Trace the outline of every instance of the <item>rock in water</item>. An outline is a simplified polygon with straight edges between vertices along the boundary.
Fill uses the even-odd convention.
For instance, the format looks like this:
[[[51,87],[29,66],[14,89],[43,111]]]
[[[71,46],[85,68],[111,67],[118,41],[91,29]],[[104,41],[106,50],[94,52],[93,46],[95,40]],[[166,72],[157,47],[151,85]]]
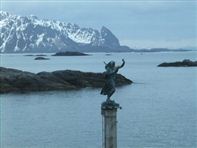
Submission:
[[[51,56],[86,56],[90,54],[87,54],[79,52],[65,51],[67,52],[58,52],[55,54]]]
[[[36,74],[19,70],[7,68],[0,67],[0,93],[15,92],[37,91],[58,90],[70,90],[84,88],[86,87],[99,88],[103,86],[105,81],[103,73],[98,73],[86,72],[67,70],[62,70],[51,72],[41,72]],[[116,78],[116,85],[119,86],[127,85],[132,83],[132,81],[119,74],[118,74]]]
[[[37,57],[33,60],[49,60],[49,58],[41,57]]]
[[[192,67],[197,66],[197,61],[192,61],[188,59],[184,59],[186,60],[174,62],[168,63],[165,62],[158,65],[160,67]]]

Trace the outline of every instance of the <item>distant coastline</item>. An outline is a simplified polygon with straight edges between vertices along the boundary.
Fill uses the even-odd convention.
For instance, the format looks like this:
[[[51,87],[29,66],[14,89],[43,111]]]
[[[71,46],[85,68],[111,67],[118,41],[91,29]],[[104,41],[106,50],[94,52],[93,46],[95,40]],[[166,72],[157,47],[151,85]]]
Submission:
[[[152,48],[150,49],[140,49],[136,50],[138,49],[133,49],[134,52],[182,52],[193,51],[197,51],[197,50],[187,49],[176,49],[162,48]]]
[[[100,50],[102,51],[95,50],[97,51],[91,50],[79,50],[75,51],[69,50],[62,50],[59,52],[65,52],[65,53],[69,52],[74,53],[95,53],[93,52],[98,53],[111,53],[115,52],[117,53],[128,52],[145,53],[162,52],[187,52],[192,51],[197,52],[197,50],[193,49],[177,49],[161,48],[153,48],[149,49],[131,49],[127,51],[110,51]],[[45,51],[41,52],[35,52],[37,51],[33,52],[1,52],[0,50],[0,54],[28,54],[24,56],[39,56],[35,54],[53,53],[51,54],[58,53],[56,52],[49,52]],[[45,56],[44,54],[43,56]],[[34,54],[36,55],[33,55]]]

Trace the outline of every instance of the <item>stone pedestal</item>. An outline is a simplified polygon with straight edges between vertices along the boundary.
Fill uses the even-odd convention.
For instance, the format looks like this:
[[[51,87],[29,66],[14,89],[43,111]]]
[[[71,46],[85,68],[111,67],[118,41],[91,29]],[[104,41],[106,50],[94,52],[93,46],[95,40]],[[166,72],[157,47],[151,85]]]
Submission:
[[[120,108],[119,104],[118,104],[113,101],[105,101],[107,102],[103,102],[101,106],[101,112],[103,119],[103,137],[103,147],[106,148],[117,148],[117,109]]]

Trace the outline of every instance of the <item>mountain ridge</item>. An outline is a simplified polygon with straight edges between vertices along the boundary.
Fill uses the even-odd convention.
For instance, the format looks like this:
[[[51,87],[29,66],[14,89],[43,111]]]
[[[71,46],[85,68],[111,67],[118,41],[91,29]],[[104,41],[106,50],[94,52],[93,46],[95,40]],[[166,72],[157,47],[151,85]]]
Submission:
[[[126,46],[121,46],[117,37],[107,28],[103,26],[100,31],[92,28],[87,28],[81,27],[76,24],[67,23],[54,20],[46,20],[40,19],[36,16],[32,15],[26,16],[13,15],[9,13],[4,11],[0,11],[0,53],[12,53],[31,52],[49,52],[68,51],[99,52],[99,51],[103,52],[130,51],[131,49]]]

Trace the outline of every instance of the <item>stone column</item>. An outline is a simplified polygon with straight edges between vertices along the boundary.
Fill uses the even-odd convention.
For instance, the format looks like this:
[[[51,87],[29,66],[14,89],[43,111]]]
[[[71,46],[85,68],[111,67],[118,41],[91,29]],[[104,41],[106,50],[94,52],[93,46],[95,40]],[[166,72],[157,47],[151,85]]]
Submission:
[[[107,102],[103,102],[101,106],[101,112],[103,119],[103,137],[103,147],[106,148],[117,148],[117,109],[120,108],[119,104],[118,104],[113,101],[105,101]]]

